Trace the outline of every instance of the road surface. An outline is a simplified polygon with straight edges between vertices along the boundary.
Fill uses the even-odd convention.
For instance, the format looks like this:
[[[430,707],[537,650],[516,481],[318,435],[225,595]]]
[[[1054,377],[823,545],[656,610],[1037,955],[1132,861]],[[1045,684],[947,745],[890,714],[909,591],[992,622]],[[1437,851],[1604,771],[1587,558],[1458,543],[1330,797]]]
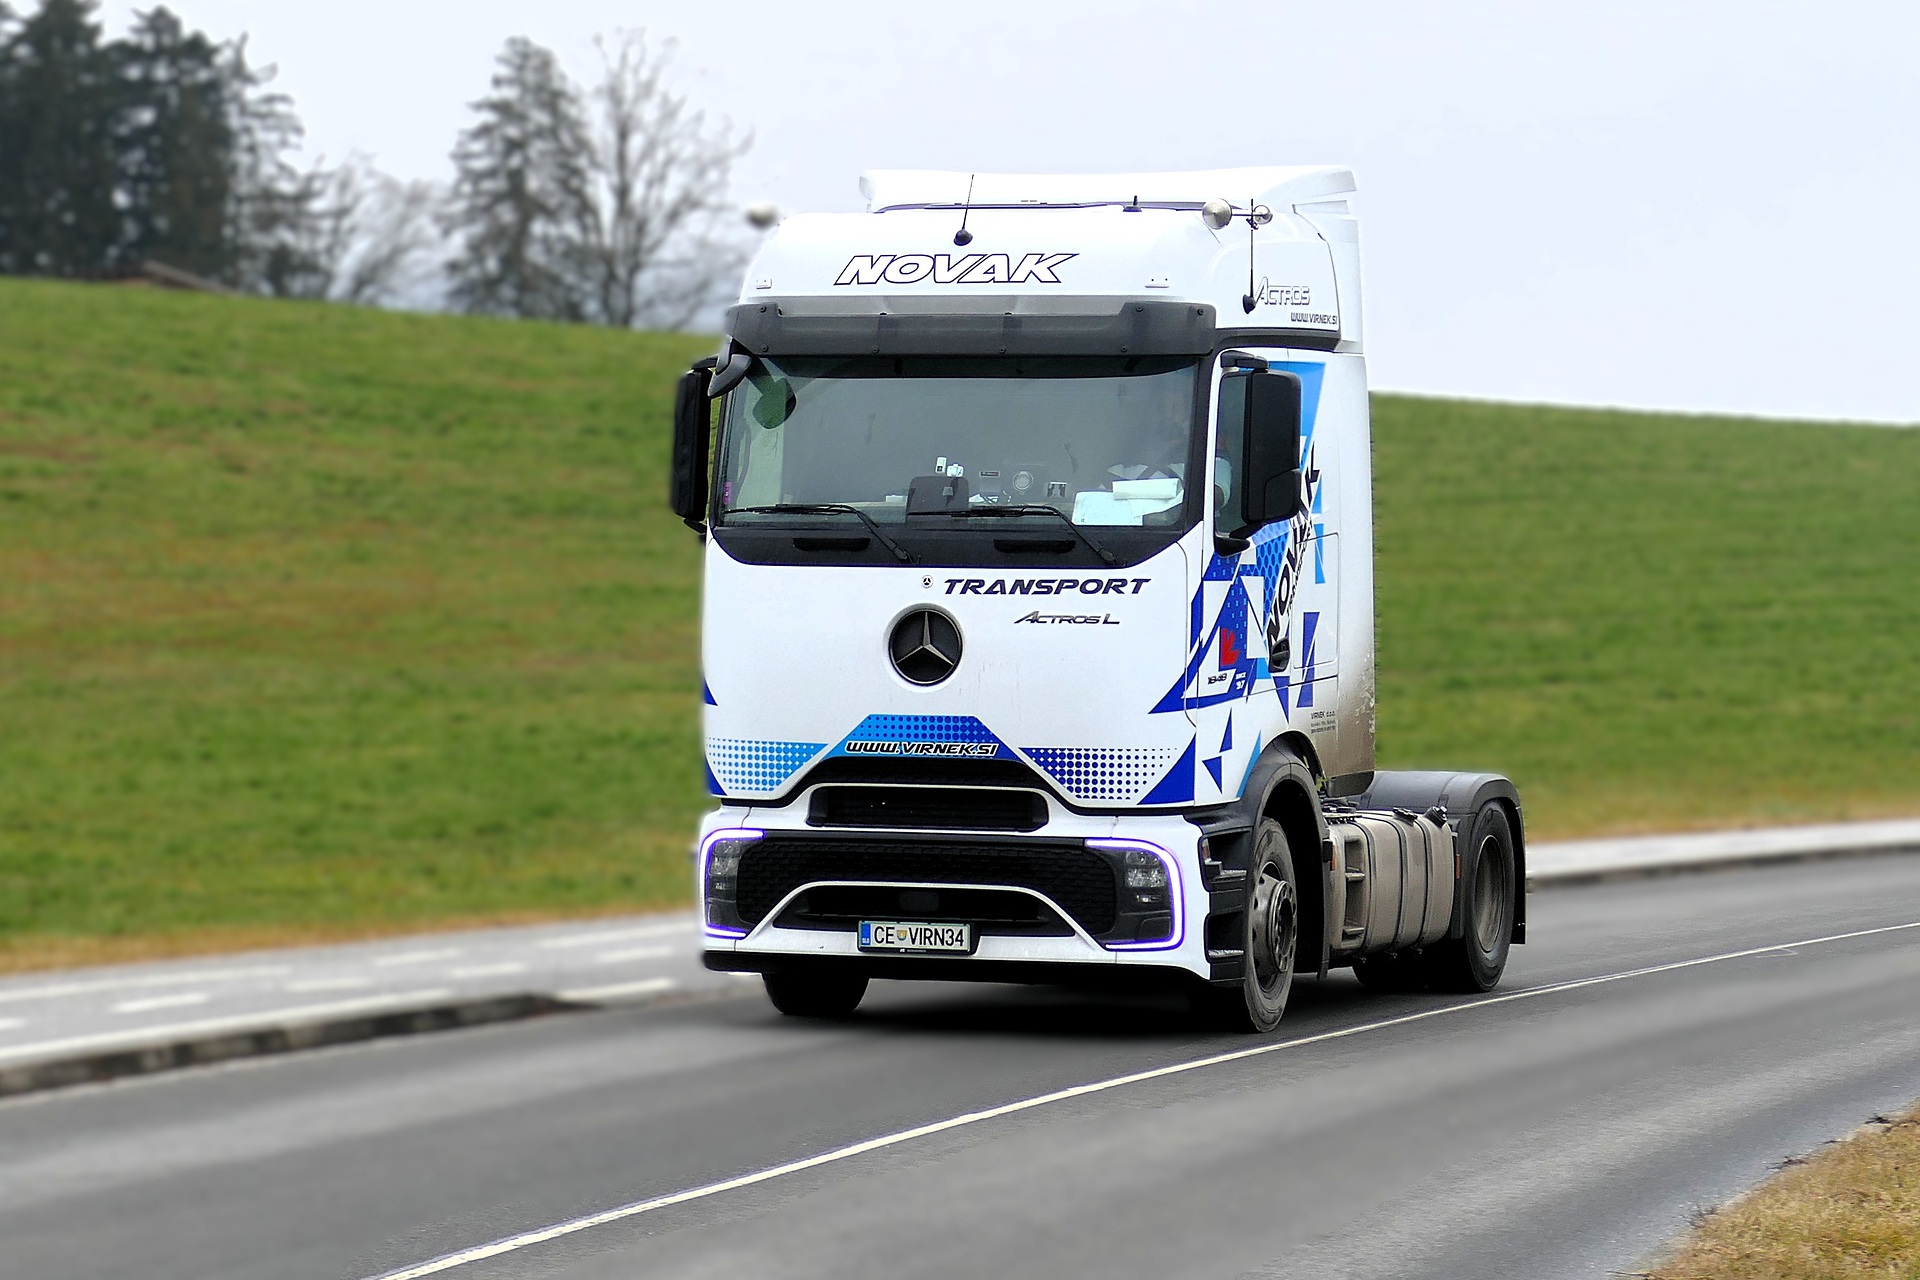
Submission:
[[[835,1026],[783,1021],[744,983],[702,1003],[568,1016],[258,1060],[19,1097],[0,1106],[0,1273],[28,1277],[371,1277],[453,1256],[441,1274],[458,1277],[998,1277],[1002,1276],[1605,1277],[1631,1267],[1703,1207],[1754,1183],[1775,1163],[1920,1095],[1920,926],[1920,873],[1920,857],[1878,857],[1552,889],[1533,896],[1530,933],[1494,998],[1370,995],[1346,975],[1298,984],[1281,1034],[1263,1040],[1198,1032],[1175,1004],[996,987],[878,985],[855,1021]]]

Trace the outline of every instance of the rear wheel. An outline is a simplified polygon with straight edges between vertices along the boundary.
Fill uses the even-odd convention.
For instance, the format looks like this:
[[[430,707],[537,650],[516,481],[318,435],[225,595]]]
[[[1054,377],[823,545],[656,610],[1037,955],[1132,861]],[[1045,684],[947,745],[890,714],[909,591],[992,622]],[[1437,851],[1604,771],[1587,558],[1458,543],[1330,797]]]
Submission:
[[[863,999],[869,980],[863,975],[826,971],[786,970],[763,973],[764,986],[771,1002],[777,1010],[787,1016],[821,1019],[841,1019],[850,1015]]]
[[[1504,807],[1494,802],[1483,807],[1473,820],[1468,840],[1462,846],[1472,854],[1464,860],[1461,900],[1465,917],[1462,938],[1445,940],[1428,949],[1420,958],[1427,982],[1436,989],[1471,993],[1488,991],[1498,983],[1508,959],[1515,918],[1517,885],[1515,844],[1511,822]]]
[[[1214,1019],[1230,1029],[1267,1033],[1279,1024],[1289,995],[1299,937],[1299,900],[1289,847],[1281,825],[1264,818],[1254,830],[1249,870],[1248,894],[1240,940],[1245,953],[1245,974],[1237,987],[1207,988],[1204,998]]]

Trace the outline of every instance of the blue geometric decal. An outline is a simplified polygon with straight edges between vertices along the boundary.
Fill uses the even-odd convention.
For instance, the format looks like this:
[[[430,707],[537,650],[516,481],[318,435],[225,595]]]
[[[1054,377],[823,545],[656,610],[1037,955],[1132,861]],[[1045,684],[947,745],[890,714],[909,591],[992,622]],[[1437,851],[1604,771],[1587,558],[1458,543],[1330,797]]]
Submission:
[[[1195,785],[1194,774],[1197,738],[1191,741],[1185,751],[1167,774],[1139,803],[1146,805],[1183,803],[1191,803],[1194,798]]]
[[[1255,674],[1262,660],[1254,656],[1253,611],[1243,582],[1237,578],[1231,582],[1206,642],[1195,648],[1178,680],[1150,711],[1154,714],[1212,706],[1246,697],[1251,691]]]
[[[904,757],[910,756],[1014,759],[1017,755],[973,716],[868,715],[831,753],[834,757],[850,755]]]
[[[1270,524],[1253,533],[1249,548],[1235,556],[1211,554],[1191,599],[1188,658],[1181,676],[1150,710],[1152,714],[1191,711],[1250,697],[1273,683],[1284,715],[1289,713],[1292,690],[1287,667],[1311,657],[1311,641],[1303,642],[1304,652],[1274,671],[1263,635],[1269,616],[1281,605],[1289,616],[1307,566],[1304,562],[1310,528],[1314,540],[1312,570],[1315,583],[1326,583],[1324,548],[1325,523],[1303,515],[1287,522]],[[1302,380],[1300,464],[1312,514],[1324,511],[1325,489],[1315,458],[1315,429],[1326,370],[1324,362],[1277,362],[1270,367],[1297,375]],[[1313,693],[1303,687],[1300,695],[1310,704]],[[1228,583],[1225,593],[1209,584]],[[1218,609],[1209,624],[1208,610]]]
[[[1216,787],[1223,787],[1222,776],[1223,758],[1215,756],[1201,761],[1214,781]]]
[[[824,743],[708,738],[705,748],[710,770],[724,789],[718,794],[765,793],[775,791],[825,747]]]
[[[1229,557],[1216,554],[1211,557],[1207,568],[1203,574],[1202,581],[1231,581],[1238,573],[1238,557]]]
[[[714,706],[718,705],[707,682],[703,679],[703,697],[705,705]]]
[[[1259,762],[1263,740],[1261,736],[1257,735],[1253,750],[1248,760],[1247,766],[1236,792],[1236,798],[1243,795],[1254,768]]]
[[[1232,750],[1233,742],[1233,722],[1232,713],[1229,712],[1219,751],[1223,754]]]
[[[1025,754],[1074,798],[1086,800],[1131,800],[1158,777],[1175,754],[1171,749],[1126,748],[1036,748],[1026,748]]]

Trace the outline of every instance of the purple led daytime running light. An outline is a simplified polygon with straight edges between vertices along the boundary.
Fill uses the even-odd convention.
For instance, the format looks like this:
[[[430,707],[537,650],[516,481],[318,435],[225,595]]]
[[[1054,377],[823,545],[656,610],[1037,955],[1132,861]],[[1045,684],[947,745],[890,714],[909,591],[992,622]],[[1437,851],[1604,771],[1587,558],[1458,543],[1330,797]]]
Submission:
[[[722,828],[711,833],[702,840],[700,852],[700,876],[702,924],[705,935],[715,939],[738,940],[748,936],[748,931],[715,926],[707,922],[705,895],[708,883],[712,850],[717,843],[726,840],[756,841],[764,837],[764,831],[758,829],[738,828]]]
[[[1125,951],[1146,951],[1169,950],[1178,948],[1184,942],[1184,887],[1176,858],[1168,851],[1155,845],[1139,840],[1091,839],[1086,842],[1089,847],[1122,852],[1130,850],[1138,850],[1150,853],[1158,858],[1168,872],[1173,919],[1173,928],[1170,937],[1164,940],[1144,942],[1118,942],[1105,944],[1108,950]]]

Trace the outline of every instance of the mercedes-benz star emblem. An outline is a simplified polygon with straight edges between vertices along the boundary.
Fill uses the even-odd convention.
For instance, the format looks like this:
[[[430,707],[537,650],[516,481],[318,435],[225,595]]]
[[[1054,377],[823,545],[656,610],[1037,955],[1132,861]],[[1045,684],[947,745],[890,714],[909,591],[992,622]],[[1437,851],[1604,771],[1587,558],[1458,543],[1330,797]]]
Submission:
[[[889,640],[889,650],[894,666],[903,678],[917,685],[934,685],[947,679],[957,667],[963,651],[957,625],[945,613],[931,609],[920,609],[908,613],[895,624]]]

